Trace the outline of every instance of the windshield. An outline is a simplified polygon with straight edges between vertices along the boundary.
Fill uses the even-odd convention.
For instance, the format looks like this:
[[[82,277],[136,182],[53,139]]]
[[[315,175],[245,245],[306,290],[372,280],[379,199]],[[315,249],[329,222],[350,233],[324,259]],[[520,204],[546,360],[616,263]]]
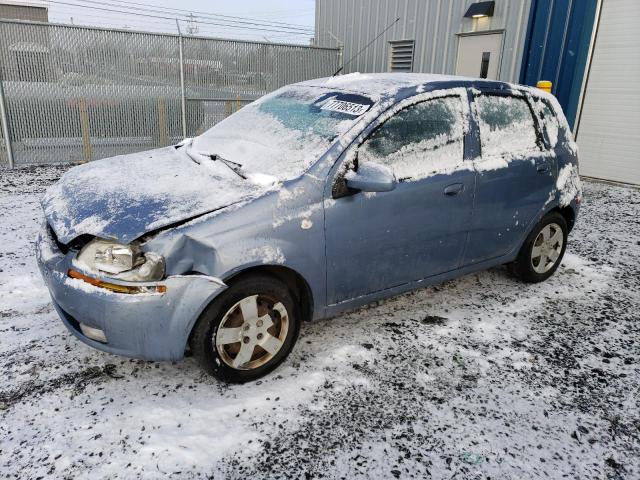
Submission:
[[[215,154],[242,165],[243,170],[271,175],[282,181],[300,176],[325,152],[336,137],[346,132],[373,103],[369,98],[359,95],[310,87],[295,86],[282,88],[244,107],[195,139],[193,145],[196,152],[207,154]]]

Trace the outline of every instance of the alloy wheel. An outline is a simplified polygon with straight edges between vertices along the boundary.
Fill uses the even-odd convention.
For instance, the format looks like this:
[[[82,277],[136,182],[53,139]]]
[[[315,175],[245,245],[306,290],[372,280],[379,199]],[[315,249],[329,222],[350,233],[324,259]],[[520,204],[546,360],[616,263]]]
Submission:
[[[564,241],[563,231],[559,225],[555,223],[550,223],[541,230],[534,241],[531,253],[531,263],[533,268],[536,273],[541,274],[548,272],[557,262],[562,252]]]
[[[224,316],[215,335],[213,342],[221,359],[226,365],[239,370],[251,370],[259,367],[270,361],[280,350],[286,338],[289,327],[289,318],[287,310],[281,302],[266,295],[253,295],[244,298],[231,307]]]

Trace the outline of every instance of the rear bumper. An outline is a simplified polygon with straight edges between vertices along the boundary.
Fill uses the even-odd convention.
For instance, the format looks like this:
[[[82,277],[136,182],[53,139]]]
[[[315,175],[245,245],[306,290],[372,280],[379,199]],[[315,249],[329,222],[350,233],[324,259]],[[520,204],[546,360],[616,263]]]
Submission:
[[[166,293],[154,293],[126,294],[112,292],[77,279],[70,278],[67,274],[74,253],[62,254],[47,231],[43,230],[39,236],[36,248],[37,261],[43,277],[52,297],[54,307],[69,330],[81,341],[97,349],[110,353],[148,360],[176,360],[183,357],[191,329],[206,306],[227,287],[224,283],[215,278],[203,276],[175,276],[156,283],[166,285]],[[103,343],[87,337],[82,331],[81,324],[102,331],[107,340]]]
[[[568,231],[571,232],[574,227],[576,222],[577,222],[580,211],[582,200],[582,194],[581,192],[573,198],[568,206],[573,211],[573,217],[569,223],[568,221]]]

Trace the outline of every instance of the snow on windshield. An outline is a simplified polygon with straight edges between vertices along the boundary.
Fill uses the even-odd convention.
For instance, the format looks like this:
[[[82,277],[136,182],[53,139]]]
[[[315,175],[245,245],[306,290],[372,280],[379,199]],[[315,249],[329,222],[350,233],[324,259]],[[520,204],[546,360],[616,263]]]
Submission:
[[[366,96],[323,89],[297,86],[283,88],[252,103],[224,120],[194,140],[194,150],[202,153],[219,155],[229,160],[242,164],[245,171],[272,175],[282,181],[300,176],[327,150],[335,138],[346,132],[374,103]]]

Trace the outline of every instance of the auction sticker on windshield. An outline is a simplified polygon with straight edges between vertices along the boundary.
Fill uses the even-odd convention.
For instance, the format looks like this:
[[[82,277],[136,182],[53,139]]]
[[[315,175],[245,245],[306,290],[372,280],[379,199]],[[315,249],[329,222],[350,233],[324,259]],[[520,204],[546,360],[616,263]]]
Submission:
[[[330,100],[321,107],[322,110],[326,110],[349,114],[350,115],[357,116],[361,115],[367,111],[370,106],[368,105],[351,102],[342,100],[333,99]]]

